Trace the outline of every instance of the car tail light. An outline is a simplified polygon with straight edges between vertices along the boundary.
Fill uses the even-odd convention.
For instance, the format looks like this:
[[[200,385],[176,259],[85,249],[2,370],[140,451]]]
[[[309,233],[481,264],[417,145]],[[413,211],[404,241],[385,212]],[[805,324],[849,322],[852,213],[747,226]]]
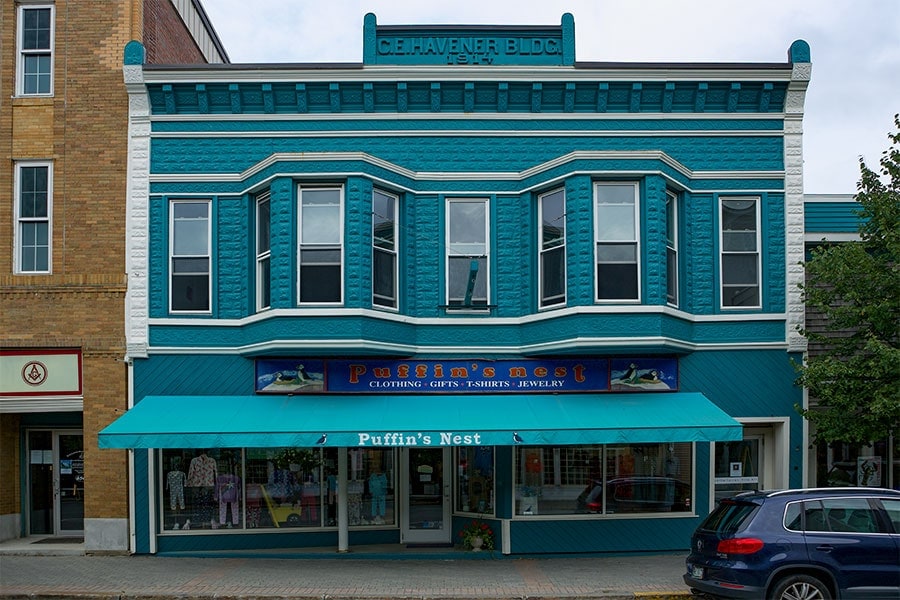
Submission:
[[[717,548],[717,553],[722,554],[752,554],[762,549],[765,543],[761,540],[756,538],[734,538],[719,541]]]

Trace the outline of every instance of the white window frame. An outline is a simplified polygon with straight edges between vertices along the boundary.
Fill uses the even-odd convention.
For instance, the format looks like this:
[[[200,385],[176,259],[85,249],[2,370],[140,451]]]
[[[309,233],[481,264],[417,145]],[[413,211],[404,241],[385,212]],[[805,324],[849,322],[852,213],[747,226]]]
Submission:
[[[212,310],[213,299],[212,292],[212,222],[213,218],[212,211],[212,202],[208,199],[171,199],[169,206],[169,258],[168,262],[169,272],[169,312],[179,314],[210,314]],[[173,305],[174,297],[173,293],[175,273],[174,263],[178,259],[203,259],[204,257],[207,262],[206,276],[207,280],[207,305],[205,309],[175,309]],[[207,240],[205,253],[189,254],[175,254],[176,237],[175,226],[175,206],[179,204],[205,204],[207,208],[206,214]]]
[[[297,238],[297,304],[305,306],[342,306],[345,295],[346,254],[344,247],[344,214],[345,200],[344,187],[339,185],[297,185],[297,217],[298,221]],[[337,250],[340,254],[339,299],[335,301],[302,301],[302,284],[303,254],[304,250]],[[303,227],[303,193],[313,191],[335,191],[339,194],[337,236],[336,241],[322,242],[309,242],[304,240]],[[314,264],[328,264],[326,263],[310,263]]]
[[[491,259],[490,226],[491,219],[490,210],[490,199],[486,197],[456,197],[447,199],[445,205],[445,254],[444,258],[445,278],[445,295],[446,305],[452,309],[482,311],[490,309],[491,289]],[[462,243],[451,241],[451,206],[463,203],[479,203],[484,205],[483,244],[484,252],[479,254],[465,252]],[[473,294],[472,303],[469,307],[464,305],[464,298],[451,298],[451,258],[463,257],[473,260],[482,260],[484,265],[483,272],[480,267],[476,278],[483,280],[485,284],[485,298],[478,298],[478,304]]]
[[[641,266],[642,260],[640,206],[640,187],[637,181],[604,181],[594,183],[593,207],[594,211],[594,302],[600,304],[632,304],[641,302],[642,290],[642,273]],[[600,283],[598,271],[600,263],[599,248],[603,244],[633,244],[635,259],[635,282],[636,294],[635,298],[599,298]],[[633,188],[633,217],[634,229],[630,238],[601,238],[604,220],[600,210],[600,190],[605,187],[624,187],[629,186]],[[603,264],[616,264],[611,261]],[[624,262],[620,264],[632,264]]]
[[[257,312],[271,308],[271,204],[269,191],[256,197],[255,215],[256,219],[256,303]],[[265,245],[262,244],[263,233],[262,226],[265,225],[267,236]],[[260,212],[264,204],[268,209],[264,215]]]
[[[16,77],[16,95],[33,97],[35,96],[48,97],[53,95],[54,89],[55,28],[55,5],[45,3],[39,4],[21,3],[17,8],[17,54]],[[24,49],[24,29],[25,13],[31,11],[49,9],[50,13],[50,33],[49,48],[29,49]],[[26,57],[49,54],[49,90],[45,92],[38,92],[26,93],[25,89],[26,73],[25,69]]]
[[[565,202],[566,197],[564,188],[559,188],[538,196],[538,269],[539,273],[538,284],[538,303],[540,309],[554,308],[566,305],[567,301],[567,250],[566,243],[567,239]],[[545,275],[544,262],[545,255],[562,249],[562,268],[563,288],[561,296],[553,296],[548,298],[544,296],[544,279]],[[560,237],[548,245],[544,235],[544,200],[558,194],[562,194],[563,212],[560,218],[562,230]]]
[[[666,292],[665,290],[667,305],[677,308],[679,303],[679,287],[680,283],[679,272],[679,221],[678,217],[679,207],[678,196],[671,192],[666,192]],[[670,294],[669,283],[670,276],[673,281],[673,288]],[[674,272],[670,274],[670,267],[674,263]]]
[[[720,299],[719,303],[722,310],[748,310],[761,309],[763,300],[762,296],[763,288],[762,284],[761,243],[761,196],[720,196],[718,200],[719,218],[719,293]],[[756,264],[756,285],[758,302],[754,305],[726,305],[724,301],[725,295],[725,271],[724,258],[730,255],[754,255]],[[755,222],[754,242],[755,246],[755,251],[725,251],[725,232],[723,219],[725,203],[729,201],[750,201],[754,202]],[[736,287],[737,284],[730,284],[726,287]]]
[[[14,217],[15,221],[14,242],[14,274],[52,274],[53,256],[53,163],[49,161],[16,161],[14,172]],[[22,168],[47,168],[47,213],[45,217],[25,217],[21,214]],[[22,263],[23,241],[22,227],[27,223],[47,223],[47,270],[25,271]]]
[[[399,254],[398,249],[400,241],[399,236],[399,197],[376,188],[373,192],[372,247],[372,307],[380,309],[397,311],[399,302]],[[375,255],[382,252],[391,259],[393,278],[393,287],[390,298],[377,295],[375,290],[376,268]],[[390,218],[392,222],[392,242],[389,246],[377,243],[379,239],[376,235],[376,221],[379,217],[383,219]],[[375,209],[375,194],[392,199],[393,215],[377,215]]]

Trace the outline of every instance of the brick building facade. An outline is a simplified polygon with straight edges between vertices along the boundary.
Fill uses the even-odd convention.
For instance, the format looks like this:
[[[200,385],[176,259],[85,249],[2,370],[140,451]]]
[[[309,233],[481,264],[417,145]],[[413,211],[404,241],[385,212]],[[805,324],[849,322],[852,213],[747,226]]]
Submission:
[[[793,406],[803,400],[790,362],[801,358],[803,225],[802,120],[811,64],[808,44],[795,40],[782,63],[611,63],[576,60],[572,15],[551,26],[378,25],[372,13],[364,18],[362,64],[176,66],[144,65],[141,45],[128,46],[125,71],[132,108],[126,337],[135,405],[98,435],[102,449],[134,448],[135,553],[166,553],[377,544],[453,544],[464,526],[476,517],[492,526],[498,551],[509,554],[680,550],[718,498],[744,489],[794,487],[803,484],[805,425]]]
[[[106,2],[49,1],[45,2],[2,2],[3,52],[0,59],[4,100],[0,100],[0,195],[6,199],[0,206],[0,393],[0,540],[25,536],[84,536],[86,551],[122,551],[128,548],[128,472],[125,452],[99,452],[96,433],[127,408],[128,387],[123,309],[127,282],[125,245],[128,150],[128,97],[122,79],[122,55],[127,41],[144,40],[150,63],[219,63],[229,61],[198,0],[121,0]]]

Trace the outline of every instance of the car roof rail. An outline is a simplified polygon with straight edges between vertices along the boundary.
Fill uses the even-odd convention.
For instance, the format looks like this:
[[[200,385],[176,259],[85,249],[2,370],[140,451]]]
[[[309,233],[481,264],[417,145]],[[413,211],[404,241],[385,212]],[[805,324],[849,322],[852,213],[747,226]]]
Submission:
[[[900,490],[893,490],[888,488],[874,487],[818,487],[814,488],[803,488],[775,490],[767,493],[767,497],[773,497],[781,495],[797,495],[806,494],[829,493],[864,494],[882,494],[896,495],[900,496]]]

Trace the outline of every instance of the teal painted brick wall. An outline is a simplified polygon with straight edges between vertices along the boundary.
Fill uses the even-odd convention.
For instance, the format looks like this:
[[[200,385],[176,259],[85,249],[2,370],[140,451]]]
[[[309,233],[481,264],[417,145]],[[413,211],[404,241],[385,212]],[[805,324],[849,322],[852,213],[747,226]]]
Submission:
[[[216,247],[213,274],[213,295],[214,317],[231,319],[243,317],[250,309],[250,297],[253,279],[249,274],[247,257],[255,253],[255,248],[251,250],[251,229],[248,225],[252,222],[246,197],[224,200],[214,198],[213,207],[214,224],[213,237]]]
[[[520,171],[577,150],[662,151],[694,170],[779,170],[783,168],[783,141],[777,136],[708,137],[687,135],[675,137],[648,136],[644,137],[564,136],[531,136],[509,135],[499,132],[496,136],[486,137],[397,136],[390,138],[357,136],[320,139],[248,137],[231,140],[222,137],[173,139],[156,137],[151,144],[152,173],[194,173],[241,172],[274,153],[362,151],[410,170],[432,172],[451,171]]]
[[[566,242],[567,306],[586,306],[594,304],[594,236],[593,213],[593,185],[590,176],[577,175],[567,179],[565,184],[566,198],[566,217],[567,237]]]
[[[371,291],[372,287],[371,237],[372,233],[372,195],[373,185],[368,179],[357,177],[349,177],[345,189],[345,223],[344,227],[345,245],[345,261],[346,273],[344,278],[346,298],[344,304],[349,307],[368,307],[372,305]]]
[[[780,194],[768,194],[763,196],[764,207],[762,227],[763,237],[763,267],[762,278],[763,284],[761,289],[764,309],[771,312],[778,312],[787,310],[786,301],[786,275],[784,267],[786,260],[786,228],[785,219],[784,196]]]
[[[271,256],[270,262],[271,276],[271,308],[290,308],[296,305],[297,297],[296,269],[297,251],[295,242],[297,227],[296,198],[294,182],[288,178],[281,177],[273,180],[270,186],[270,234]]]
[[[666,192],[666,181],[660,176],[649,176],[644,179],[644,184],[641,196],[641,255],[645,257],[642,272],[643,288],[642,303],[652,305],[666,305],[666,212],[665,208]]]

